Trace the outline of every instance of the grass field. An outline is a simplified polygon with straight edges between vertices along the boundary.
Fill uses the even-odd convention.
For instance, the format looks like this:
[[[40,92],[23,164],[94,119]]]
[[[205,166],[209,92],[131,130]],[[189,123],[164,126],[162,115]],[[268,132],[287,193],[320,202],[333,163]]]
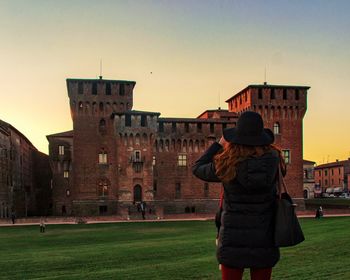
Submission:
[[[213,222],[209,221],[188,221],[184,222],[130,223],[71,225],[48,225],[46,233],[40,235],[38,226],[0,227],[0,279],[135,279],[220,279],[220,275],[215,258],[215,247],[214,243],[215,229]],[[273,270],[273,279],[316,280],[340,280],[350,279],[350,217],[317,219],[300,219],[307,240],[294,248],[285,248],[281,250],[281,260]],[[248,279],[248,273],[245,273],[245,279]]]

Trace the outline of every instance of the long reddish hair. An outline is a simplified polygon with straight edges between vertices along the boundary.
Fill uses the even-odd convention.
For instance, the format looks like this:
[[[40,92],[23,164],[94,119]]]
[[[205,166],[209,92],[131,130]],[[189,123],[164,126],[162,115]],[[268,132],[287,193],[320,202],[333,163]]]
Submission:
[[[286,169],[285,161],[284,161],[281,150],[276,146],[272,144],[264,146],[253,146],[241,145],[232,143],[228,143],[221,152],[214,156],[214,161],[217,177],[224,182],[228,182],[232,180],[236,177],[236,167],[238,163],[243,161],[250,157],[258,157],[269,151],[273,150],[277,151],[279,155],[282,173],[285,173]]]

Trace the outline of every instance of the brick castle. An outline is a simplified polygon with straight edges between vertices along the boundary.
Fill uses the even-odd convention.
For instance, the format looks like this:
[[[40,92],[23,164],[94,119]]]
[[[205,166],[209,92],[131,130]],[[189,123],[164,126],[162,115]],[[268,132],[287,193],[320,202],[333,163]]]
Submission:
[[[275,134],[275,142],[283,151],[288,166],[287,185],[292,196],[303,204],[303,174],[302,145],[303,119],[307,106],[307,92],[309,88],[305,86],[261,85],[250,85],[226,101],[228,105],[228,110],[219,109],[206,111],[196,118],[161,118],[160,113],[133,110],[133,91],[136,81],[107,80],[101,79],[67,79],[67,88],[70,101],[71,116],[73,121],[73,130],[46,136],[49,142],[49,154],[53,176],[52,187],[54,215],[93,215],[116,214],[125,217],[134,213],[136,203],[142,200],[146,202],[151,213],[159,217],[169,214],[192,213],[214,213],[217,208],[221,184],[203,182],[192,176],[191,165],[211,143],[221,137],[223,128],[235,126],[240,113],[249,110],[261,113],[265,123]]]

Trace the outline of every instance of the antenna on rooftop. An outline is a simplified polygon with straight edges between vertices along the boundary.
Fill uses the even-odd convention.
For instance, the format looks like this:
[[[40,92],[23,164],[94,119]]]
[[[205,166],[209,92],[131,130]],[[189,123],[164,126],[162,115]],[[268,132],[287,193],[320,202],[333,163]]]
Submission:
[[[100,72],[99,79],[102,79],[102,57],[100,60]]]
[[[218,92],[218,109],[220,110],[221,109],[220,104],[220,89]]]
[[[265,64],[264,75],[264,85],[267,85],[266,74],[267,70],[266,72],[266,66]]]

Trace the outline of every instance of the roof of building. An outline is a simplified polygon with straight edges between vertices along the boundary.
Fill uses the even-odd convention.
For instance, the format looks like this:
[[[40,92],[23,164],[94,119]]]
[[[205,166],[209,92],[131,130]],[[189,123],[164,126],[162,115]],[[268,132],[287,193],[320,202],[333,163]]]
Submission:
[[[199,118],[205,114],[208,113],[210,113],[221,112],[219,113],[224,112],[229,112],[228,110],[219,108],[217,109],[215,109],[207,110],[200,114],[197,118]]]
[[[346,164],[350,161],[346,160],[341,160],[343,161],[339,161],[323,164],[319,165],[314,168],[316,169],[320,169],[334,167],[347,165]]]
[[[74,133],[74,131],[72,130],[68,131],[67,131],[54,134],[49,135],[45,136],[48,138],[49,137],[73,137]]]
[[[303,164],[315,164],[316,162],[303,159]]]
[[[191,118],[158,118],[158,121],[161,122],[178,122],[197,123],[233,123],[232,121],[224,119],[217,119]]]
[[[77,82],[81,81],[90,82],[107,82],[124,83],[129,83],[136,84],[136,81],[122,80],[115,80],[103,79],[98,78],[96,79],[92,79],[74,78],[68,78],[66,79],[67,83],[70,82]]]
[[[308,86],[303,86],[285,85],[280,85],[262,84],[251,84],[253,85],[248,85],[247,87],[235,94],[230,98],[225,101],[228,102],[236,96],[247,90],[251,88],[276,88],[299,89],[305,89],[307,90],[311,88]]]
[[[4,127],[6,127],[10,130],[13,130],[14,131],[19,135],[31,146],[36,150],[37,150],[36,148],[27,137],[13,126],[10,124],[2,120],[0,120],[0,124]]]
[[[162,113],[156,112],[145,111],[133,110],[129,110],[131,111],[120,112],[116,112],[112,113],[112,114],[111,118],[112,117],[115,115],[123,115],[127,114],[136,115],[156,115],[158,116]]]

